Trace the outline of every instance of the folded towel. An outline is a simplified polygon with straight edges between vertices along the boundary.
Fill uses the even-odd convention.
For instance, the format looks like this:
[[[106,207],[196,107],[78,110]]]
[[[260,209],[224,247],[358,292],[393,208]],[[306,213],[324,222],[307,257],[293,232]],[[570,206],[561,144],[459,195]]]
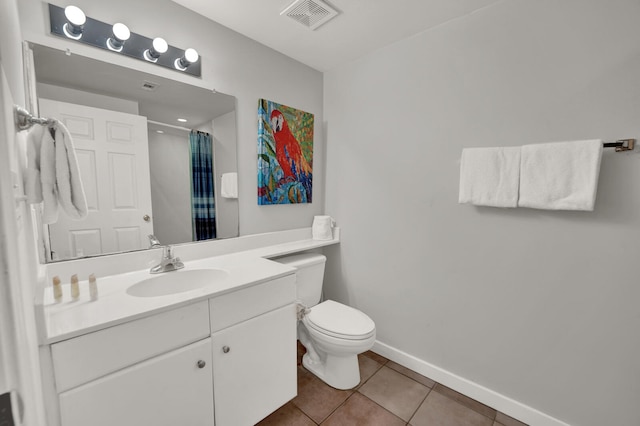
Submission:
[[[61,121],[56,120],[53,127],[55,130],[55,157],[56,179],[58,194],[58,198],[60,205],[69,216],[73,219],[82,219],[87,216],[88,210],[87,203],[81,179],[80,172],[71,136],[68,130]]]
[[[558,210],[585,210],[590,211],[594,209],[603,145],[602,140],[585,140],[583,141],[549,143],[523,146],[521,160],[520,194],[518,206],[541,209]]]
[[[221,179],[221,193],[222,197],[227,198],[238,198],[238,194],[237,173],[233,172],[234,173],[226,173],[222,174]]]
[[[513,208],[517,207],[520,163],[520,147],[496,147],[494,148],[467,148],[462,151],[460,174],[459,203],[469,203],[477,205]]]

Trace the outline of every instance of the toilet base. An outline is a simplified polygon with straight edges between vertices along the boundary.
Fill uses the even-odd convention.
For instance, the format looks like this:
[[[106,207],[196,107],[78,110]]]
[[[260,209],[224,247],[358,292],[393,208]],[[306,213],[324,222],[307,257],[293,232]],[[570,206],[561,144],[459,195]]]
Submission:
[[[338,356],[326,354],[323,354],[324,361],[318,362],[314,362],[308,353],[303,356],[302,363],[305,368],[332,387],[342,390],[351,389],[357,386],[360,382],[360,377],[358,359],[357,355]]]

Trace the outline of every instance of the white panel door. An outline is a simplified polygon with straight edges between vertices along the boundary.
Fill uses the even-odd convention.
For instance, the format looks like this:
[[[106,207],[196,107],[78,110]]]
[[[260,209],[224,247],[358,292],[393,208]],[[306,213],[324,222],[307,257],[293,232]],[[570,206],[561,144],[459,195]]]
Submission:
[[[60,394],[61,426],[174,426],[178,425],[201,426],[210,426],[214,424],[211,351],[211,339],[208,338],[185,347],[151,359],[76,388]]]
[[[212,334],[214,373],[215,426],[252,426],[296,396],[297,392],[296,331],[296,305],[291,304]]]
[[[148,246],[147,235],[153,234],[148,149],[147,122],[146,117],[45,99],[39,99],[41,116],[58,118],[67,126],[73,138],[89,209],[88,218],[80,221],[72,220],[61,211],[58,222],[49,226],[51,249],[55,257],[62,259],[71,257],[140,249]]]

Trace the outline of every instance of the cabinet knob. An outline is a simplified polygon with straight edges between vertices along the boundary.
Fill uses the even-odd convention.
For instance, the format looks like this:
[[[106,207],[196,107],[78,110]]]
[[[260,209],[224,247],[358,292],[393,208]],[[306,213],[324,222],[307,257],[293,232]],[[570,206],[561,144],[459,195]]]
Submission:
[[[230,352],[230,347],[226,346],[223,346],[222,350],[225,354]]]
[[[203,368],[206,366],[206,362],[203,360],[199,360],[197,363],[198,368],[202,369]]]

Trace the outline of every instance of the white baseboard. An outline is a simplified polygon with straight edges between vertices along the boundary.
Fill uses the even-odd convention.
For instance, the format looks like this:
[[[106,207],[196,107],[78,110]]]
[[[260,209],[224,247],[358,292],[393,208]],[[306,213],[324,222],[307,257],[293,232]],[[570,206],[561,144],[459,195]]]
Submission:
[[[463,394],[522,422],[534,426],[571,426],[566,423],[545,414],[535,409],[466,379],[381,342],[377,340],[371,350],[399,364]]]

